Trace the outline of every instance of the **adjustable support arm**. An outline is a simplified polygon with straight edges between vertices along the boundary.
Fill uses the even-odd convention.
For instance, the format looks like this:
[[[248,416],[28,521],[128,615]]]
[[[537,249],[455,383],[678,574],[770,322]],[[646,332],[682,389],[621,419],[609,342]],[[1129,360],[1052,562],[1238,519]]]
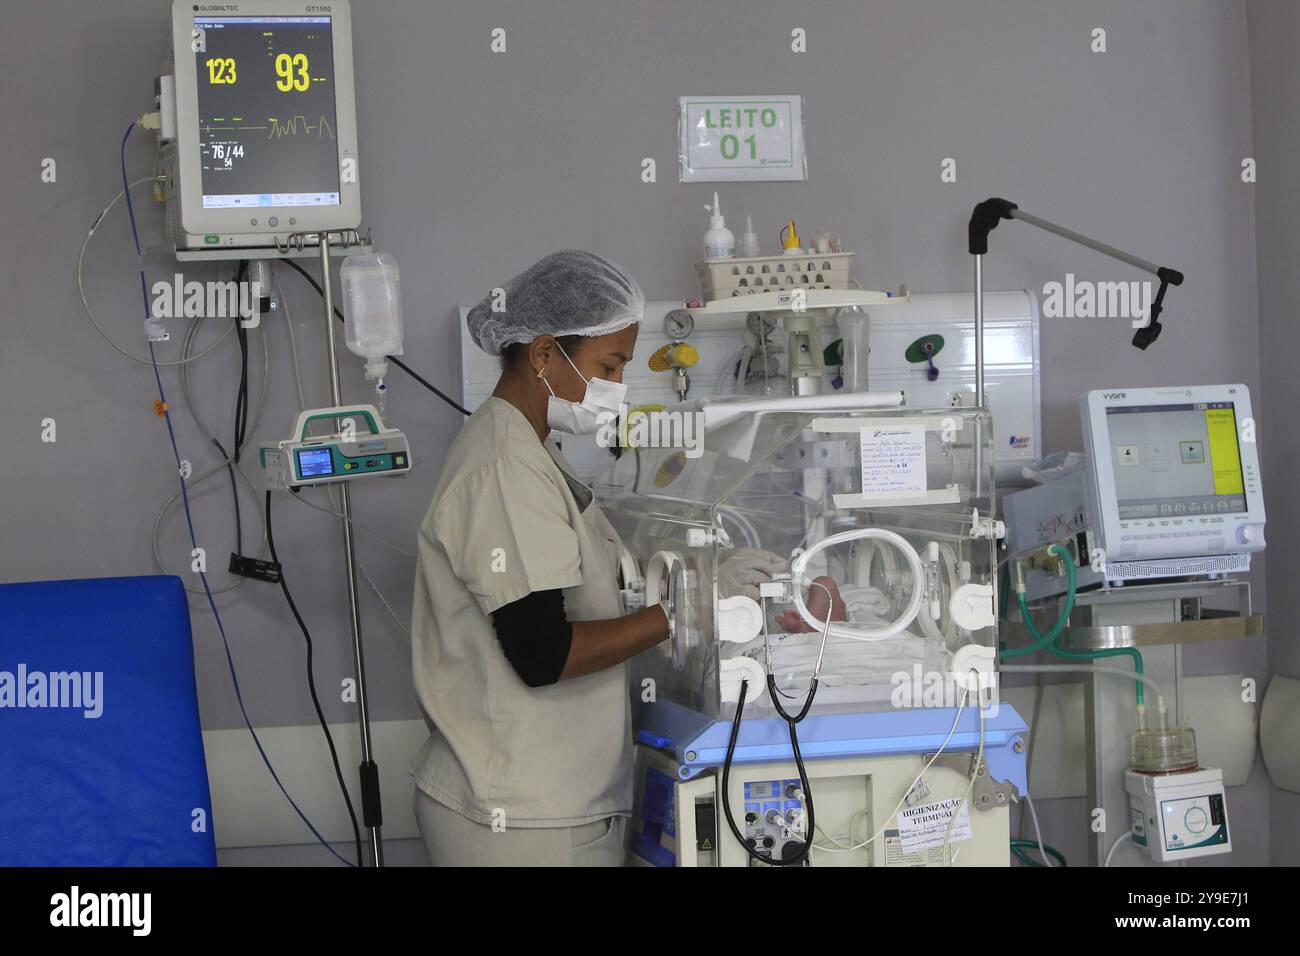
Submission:
[[[1156,276],[1160,281],[1159,289],[1151,304],[1149,324],[1135,331],[1132,343],[1140,349],[1146,349],[1160,334],[1161,326],[1158,320],[1163,308],[1163,299],[1169,285],[1182,285],[1184,277],[1180,271],[1157,265],[1058,225],[1024,212],[1015,204],[1001,198],[991,198],[975,205],[968,227],[969,252],[974,256],[982,256],[987,253],[988,235],[1002,219],[1016,219],[1050,232],[1128,264]]]

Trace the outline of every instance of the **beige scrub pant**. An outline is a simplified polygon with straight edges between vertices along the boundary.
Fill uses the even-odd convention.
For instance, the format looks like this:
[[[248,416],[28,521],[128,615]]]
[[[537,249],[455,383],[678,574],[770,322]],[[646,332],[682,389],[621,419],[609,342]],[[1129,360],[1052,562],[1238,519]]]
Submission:
[[[548,828],[510,828],[500,831],[473,821],[436,801],[416,786],[413,811],[432,866],[488,866],[591,867],[624,865],[626,817],[614,816],[579,826]]]

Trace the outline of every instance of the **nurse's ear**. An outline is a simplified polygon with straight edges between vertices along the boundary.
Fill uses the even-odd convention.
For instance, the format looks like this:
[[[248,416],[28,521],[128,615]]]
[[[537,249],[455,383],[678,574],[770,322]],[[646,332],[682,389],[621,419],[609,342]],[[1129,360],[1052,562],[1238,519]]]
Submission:
[[[571,361],[581,348],[582,336],[576,336],[559,338],[548,334],[536,337],[527,345],[527,358],[530,378],[548,395],[553,391],[557,396],[576,402],[581,401],[585,393],[586,382],[577,371]]]
[[[551,375],[554,368],[554,360],[559,357],[557,345],[555,338],[549,335],[541,335],[528,343],[526,353],[529,372],[534,379],[544,379]]]

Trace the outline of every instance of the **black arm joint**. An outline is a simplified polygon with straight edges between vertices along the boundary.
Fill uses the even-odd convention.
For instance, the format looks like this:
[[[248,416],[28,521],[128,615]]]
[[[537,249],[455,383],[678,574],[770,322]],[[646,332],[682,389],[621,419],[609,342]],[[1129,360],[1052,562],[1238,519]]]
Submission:
[[[1131,343],[1140,350],[1144,350],[1157,340],[1163,328],[1158,320],[1163,308],[1163,300],[1169,285],[1181,285],[1184,277],[1179,271],[1161,267],[1157,271],[1157,275],[1161,282],[1150,308],[1150,320],[1147,325],[1136,330]]]
[[[988,250],[988,235],[1002,219],[1011,219],[1013,211],[1018,208],[1016,204],[1001,198],[991,198],[975,205],[969,222],[968,231],[969,252],[973,255],[985,255]]]

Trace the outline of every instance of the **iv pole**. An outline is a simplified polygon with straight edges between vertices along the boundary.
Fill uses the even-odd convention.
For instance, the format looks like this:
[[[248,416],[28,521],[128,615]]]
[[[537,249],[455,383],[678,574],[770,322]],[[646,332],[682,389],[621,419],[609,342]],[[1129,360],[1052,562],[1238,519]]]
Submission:
[[[1158,338],[1162,328],[1158,320],[1163,307],[1163,299],[1169,285],[1180,286],[1184,279],[1183,274],[1174,269],[1163,267],[1023,211],[1016,204],[1001,198],[991,198],[975,205],[968,226],[969,253],[974,257],[975,356],[976,366],[976,405],[984,407],[984,300],[982,260],[988,249],[988,235],[1002,219],[1016,219],[1067,239],[1154,275],[1160,280],[1159,289],[1150,306],[1150,322],[1136,331],[1131,344],[1143,351]]]
[[[347,482],[340,482],[341,516],[354,666],[357,685],[358,720],[362,750],[362,762],[359,768],[363,822],[369,833],[371,866],[383,867],[382,816],[378,769],[373,757],[358,596],[356,564],[351,516],[350,488]],[[337,356],[330,262],[330,247],[329,232],[323,231],[318,234],[327,335],[328,359],[331,377],[331,399],[334,407],[342,405],[339,367]],[[349,233],[340,233],[341,241],[347,245]]]

